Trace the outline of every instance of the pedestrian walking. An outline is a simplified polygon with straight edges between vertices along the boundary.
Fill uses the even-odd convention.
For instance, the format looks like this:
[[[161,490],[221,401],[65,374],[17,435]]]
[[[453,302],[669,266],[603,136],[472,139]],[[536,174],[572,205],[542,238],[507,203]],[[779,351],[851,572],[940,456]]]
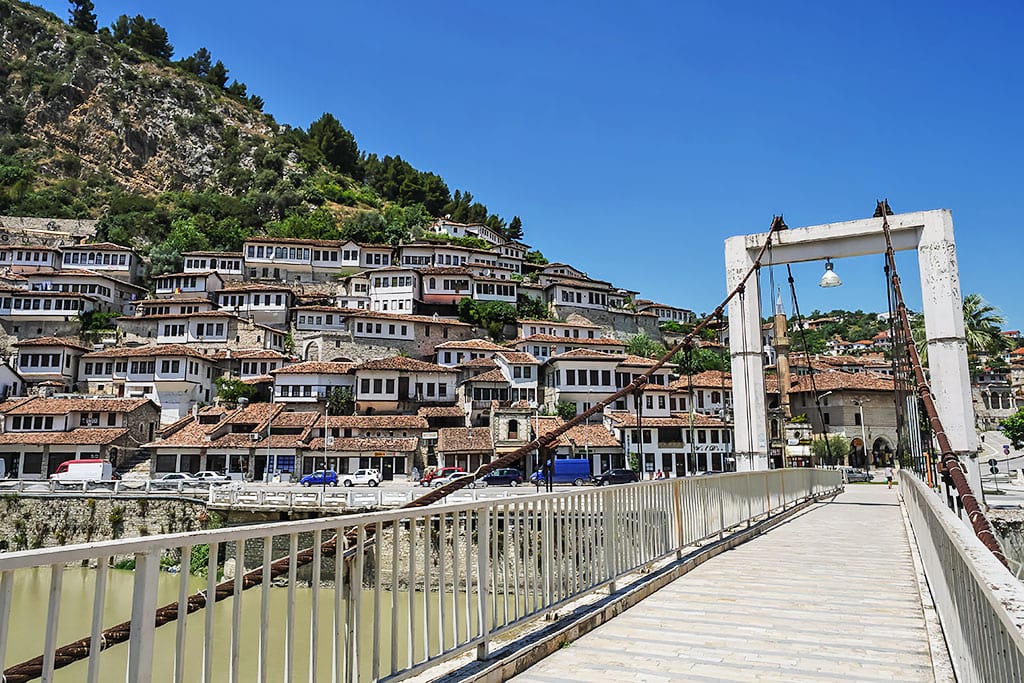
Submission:
[[[891,489],[893,484],[894,474],[892,466],[887,466],[885,471],[886,481],[887,479],[888,488]]]

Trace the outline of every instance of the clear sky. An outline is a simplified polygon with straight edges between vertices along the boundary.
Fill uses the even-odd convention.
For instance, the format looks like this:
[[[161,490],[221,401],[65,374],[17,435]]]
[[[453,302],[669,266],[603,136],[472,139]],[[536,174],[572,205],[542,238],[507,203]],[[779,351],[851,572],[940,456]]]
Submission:
[[[1006,314],[1009,327],[1024,327],[1024,298],[1018,297],[1020,255],[1013,240],[1024,198],[1022,176],[1021,5],[1009,2],[701,2],[417,1],[359,2],[336,0],[281,2],[95,0],[101,26],[123,13],[150,16],[168,29],[178,59],[205,45],[281,122],[304,127],[325,112],[336,114],[366,152],[401,155],[419,169],[435,171],[508,219],[521,215],[526,241],[547,255],[657,300],[702,312],[712,309],[724,295],[723,239],[731,235],[766,230],[774,213],[783,213],[791,227],[871,216],[877,198],[887,197],[896,212],[949,207],[953,213],[964,293],[978,292]],[[835,264],[846,285],[829,291],[816,287],[822,265],[795,267],[800,308],[886,310],[880,256]],[[920,299],[913,257],[900,261],[911,307]],[[67,2],[48,0],[40,4],[66,18]]]

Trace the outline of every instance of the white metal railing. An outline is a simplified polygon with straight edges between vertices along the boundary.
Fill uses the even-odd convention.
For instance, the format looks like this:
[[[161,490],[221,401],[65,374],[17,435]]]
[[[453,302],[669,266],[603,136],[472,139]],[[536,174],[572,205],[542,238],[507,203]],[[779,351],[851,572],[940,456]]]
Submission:
[[[899,472],[902,496],[920,551],[925,573],[938,614],[958,681],[1024,681],[1024,635],[1021,630],[1024,620],[1024,586],[992,554],[977,538],[971,528],[962,521],[912,472],[904,469]]]
[[[207,490],[212,486],[207,482],[200,481],[135,479],[86,481],[82,480],[34,479],[0,479],[0,495],[13,493],[22,494],[87,494],[94,496],[148,493],[155,494],[177,494],[194,498],[207,498]]]
[[[91,633],[70,634],[104,643],[103,626],[117,621],[117,614],[107,614],[110,558],[134,558],[128,651],[113,646],[103,658],[96,646],[74,680],[191,681],[339,680],[356,681],[405,678],[474,647],[479,658],[487,658],[491,638],[581,595],[614,584],[621,577],[703,540],[724,537],[732,529],[842,486],[839,471],[791,469],[647,482],[621,486],[577,488],[556,492],[257,526],[240,527],[12,553],[0,555],[0,660],[10,674],[14,665],[37,655],[37,651],[13,653],[6,647],[9,629],[26,624],[11,609],[10,590],[19,572],[43,570],[52,577],[45,620],[36,609],[29,617],[43,635],[31,647],[44,647],[41,676],[51,681],[63,598],[61,578],[66,567],[97,566],[84,581],[73,582],[92,597]],[[192,568],[206,569],[206,595],[212,595],[228,554],[246,571],[272,576],[272,562],[283,557],[283,588],[267,582],[243,594],[238,580],[219,605],[208,605],[172,626],[154,628],[158,602],[176,594],[181,605],[195,589]],[[344,562],[321,550],[321,542],[336,536],[346,550]],[[312,563],[300,567],[296,550],[313,546]],[[177,577],[161,573],[160,565],[178,565]],[[78,594],[73,605],[89,604]]]

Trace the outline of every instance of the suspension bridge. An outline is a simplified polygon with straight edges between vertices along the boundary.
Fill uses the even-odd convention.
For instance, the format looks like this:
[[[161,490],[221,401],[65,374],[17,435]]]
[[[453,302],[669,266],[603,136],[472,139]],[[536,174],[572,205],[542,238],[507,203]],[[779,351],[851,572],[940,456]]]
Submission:
[[[776,216],[767,233],[732,238],[726,245],[728,297],[701,323],[643,375],[559,428],[478,469],[477,477],[547,447],[565,432],[631,392],[639,392],[654,372],[677,352],[692,347],[702,328],[728,317],[736,410],[737,473],[492,500],[442,501],[466,482],[454,481],[393,511],[8,553],[0,557],[0,655],[4,681],[147,681],[352,680],[624,680],[837,680],[1024,680],[1024,589],[1013,575],[976,497],[975,447],[951,217],[945,210],[891,216],[882,203],[873,219],[791,230]],[[838,469],[770,468],[757,276],[764,266],[869,253],[884,254],[893,338],[894,409],[900,431],[898,488],[845,486]],[[932,376],[927,379],[912,340],[894,255],[899,249],[918,250]],[[46,605],[28,614],[17,600],[30,582],[45,582]],[[132,567],[130,599],[115,600],[113,564]],[[63,591],[69,580],[84,585],[91,600],[70,602]],[[69,632],[68,613],[90,614],[88,632]],[[23,630],[38,631],[29,651],[10,645]],[[169,561],[179,569],[171,576],[160,568]]]

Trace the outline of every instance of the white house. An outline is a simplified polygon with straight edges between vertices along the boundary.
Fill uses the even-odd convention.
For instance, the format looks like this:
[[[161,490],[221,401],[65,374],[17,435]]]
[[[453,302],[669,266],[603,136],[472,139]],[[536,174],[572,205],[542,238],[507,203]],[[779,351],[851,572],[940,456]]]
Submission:
[[[201,271],[190,273],[176,273],[161,275],[154,278],[154,290],[157,298],[168,298],[181,295],[188,297],[202,296],[212,299],[215,292],[223,288],[224,280],[219,273],[212,271]]]
[[[61,269],[87,269],[129,282],[135,282],[140,278],[141,262],[139,255],[131,248],[107,242],[72,245],[61,247]]]
[[[195,273],[212,271],[220,275],[225,282],[241,280],[244,274],[242,252],[191,251],[183,253],[184,273]]]
[[[91,349],[72,339],[53,337],[40,337],[33,339],[27,339],[16,342],[14,346],[18,349],[14,365],[17,372],[29,386],[47,382],[54,383],[61,391],[73,388],[78,378],[79,358]]]
[[[61,262],[61,257],[59,249],[38,245],[2,245],[0,249],[0,268],[6,268],[16,273],[26,273],[59,269]]]
[[[595,403],[616,390],[615,381],[616,368],[626,357],[581,349],[576,349],[550,358],[545,369],[545,383],[544,402],[549,412],[554,412],[558,403],[565,402],[575,405],[577,415],[588,409]]]
[[[369,283],[368,296],[371,310],[385,312],[413,314],[414,310],[414,301],[420,298],[419,274],[416,270],[396,267],[382,267],[368,274]]]
[[[232,312],[236,315],[270,327],[287,328],[289,311],[294,299],[294,293],[290,287],[281,285],[271,285],[256,283],[247,283],[225,288],[216,292],[216,302],[220,308]]]
[[[282,367],[269,373],[274,379],[274,401],[289,404],[308,404],[315,408],[324,404],[335,389],[346,388],[354,391],[355,383],[355,364],[338,362],[306,361]]]
[[[415,412],[420,406],[435,404],[451,404],[456,400],[455,385],[457,370],[401,356],[389,358],[366,361],[359,365],[356,371],[357,386],[356,393],[357,410],[361,413]]]

